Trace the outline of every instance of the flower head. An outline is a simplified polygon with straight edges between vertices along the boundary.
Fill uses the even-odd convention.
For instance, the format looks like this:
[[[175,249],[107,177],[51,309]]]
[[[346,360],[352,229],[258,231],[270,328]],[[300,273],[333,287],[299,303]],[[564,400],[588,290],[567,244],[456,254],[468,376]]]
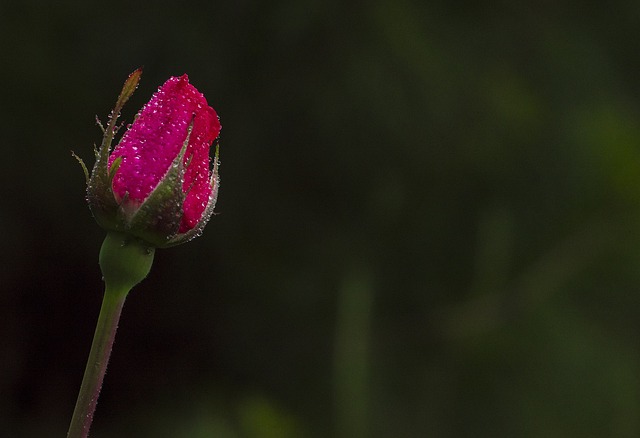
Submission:
[[[218,136],[221,128],[217,114],[208,104],[205,98],[189,81],[187,75],[172,77],[164,83],[140,111],[112,152],[111,143],[116,131],[116,120],[122,107],[136,88],[141,73],[138,69],[126,81],[108,125],[88,184],[88,199],[90,208],[99,224],[109,230],[125,232],[141,239],[156,247],[166,247],[185,242],[199,235],[213,212],[219,183],[217,149],[211,169],[209,149]]]

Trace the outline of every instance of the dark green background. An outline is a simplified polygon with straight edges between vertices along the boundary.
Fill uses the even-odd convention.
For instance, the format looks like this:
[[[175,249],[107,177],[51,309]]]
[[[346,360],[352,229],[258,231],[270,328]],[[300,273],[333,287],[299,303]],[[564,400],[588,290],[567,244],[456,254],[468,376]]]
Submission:
[[[128,73],[144,65],[143,82],[123,113],[128,121],[167,77],[186,73],[221,115],[221,188],[217,213],[201,238],[177,248],[159,251],[150,276],[133,291],[126,303],[91,437],[347,438],[436,437],[638,437],[640,431],[640,2],[615,1],[587,7],[585,2],[486,2],[387,0],[341,2],[336,0],[107,2],[25,0],[0,3],[0,231],[0,437],[63,437],[70,419],[101,300],[102,286],[96,257],[105,232],[96,227],[84,202],[84,177],[70,150],[92,163],[92,144],[101,138],[93,116],[106,118]]]

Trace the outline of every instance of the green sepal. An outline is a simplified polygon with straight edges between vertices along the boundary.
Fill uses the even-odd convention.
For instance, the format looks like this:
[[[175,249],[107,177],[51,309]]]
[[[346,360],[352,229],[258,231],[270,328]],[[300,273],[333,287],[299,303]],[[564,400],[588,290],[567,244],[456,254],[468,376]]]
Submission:
[[[130,74],[124,84],[118,99],[116,103],[116,108],[118,111],[118,113],[137,88],[142,74],[142,66]]]
[[[90,177],[89,174],[88,169],[83,160],[77,155],[72,151],[71,152],[72,156],[78,161],[82,168],[85,175],[86,182],[88,185]]]
[[[103,140],[99,152],[99,157],[96,162],[96,167],[100,162],[100,166],[106,169],[109,155],[111,148],[111,144],[117,130],[116,127],[117,120],[124,105],[136,89],[139,83],[142,72],[142,68],[139,68],[132,73],[131,73],[125,82],[122,89],[115,106],[110,115],[107,128],[105,129],[100,125],[104,133]],[[100,168],[99,170],[104,170]]]
[[[98,223],[102,227],[109,230],[115,230],[117,223],[117,212],[119,208],[119,204],[116,200],[111,185],[111,180],[106,173],[102,174],[95,168],[102,168],[97,161],[88,183],[87,194],[87,198],[91,212]]]
[[[110,185],[112,184],[113,180],[114,177],[117,171],[123,160],[123,156],[118,156],[120,157],[115,158],[110,167],[109,168],[108,177]]]
[[[183,205],[186,197],[182,188],[184,179],[185,167],[183,163],[193,126],[193,122],[189,127],[187,135],[180,152],[174,159],[163,178],[145,200],[135,211],[127,221],[126,231],[131,233],[158,247],[163,247],[169,238],[177,234],[183,214]]]
[[[104,135],[100,147],[96,152],[96,158],[87,187],[87,199],[93,215],[100,226],[109,230],[118,230],[118,212],[120,205],[115,198],[112,188],[112,179],[120,163],[116,159],[109,170],[108,162],[112,144],[116,129],[116,123],[123,106],[137,88],[143,70],[139,68],[129,75],[124,84],[115,106],[110,115],[108,124],[106,129],[99,123]]]
[[[201,235],[203,230],[210,218],[214,213],[214,209],[217,201],[218,191],[220,183],[219,170],[219,144],[217,144],[214,159],[212,174],[210,182],[212,189],[207,206],[204,211],[201,218],[194,228],[176,236],[166,241],[166,243],[161,247],[165,248],[174,246],[185,243]]]
[[[116,200],[112,188],[112,180],[114,173],[110,174],[107,167],[108,155],[103,156],[102,149],[96,161],[87,186],[87,198],[91,212],[100,226],[106,229],[115,230],[117,223],[117,213],[119,208],[119,204]],[[120,165],[114,161],[116,168]]]
[[[102,123],[98,117],[97,114],[95,118],[96,122],[96,123],[100,128],[103,134],[104,135],[106,131]]]

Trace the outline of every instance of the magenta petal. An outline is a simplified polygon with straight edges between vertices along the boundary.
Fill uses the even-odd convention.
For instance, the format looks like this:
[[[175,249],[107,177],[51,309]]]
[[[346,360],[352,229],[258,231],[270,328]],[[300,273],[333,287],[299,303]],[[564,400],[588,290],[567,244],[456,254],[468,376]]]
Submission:
[[[125,201],[127,207],[135,208],[143,202],[164,176],[172,162],[179,154],[186,138],[189,126],[193,119],[193,128],[184,158],[186,169],[182,190],[187,195],[183,207],[184,212],[179,232],[184,232],[195,227],[207,206],[211,193],[209,148],[218,135],[221,129],[217,114],[208,104],[204,96],[188,82],[187,74],[180,77],[172,77],[158,89],[151,99],[142,109],[109,158],[109,166],[116,157],[122,157],[122,161],[113,180],[113,189],[117,198]]]

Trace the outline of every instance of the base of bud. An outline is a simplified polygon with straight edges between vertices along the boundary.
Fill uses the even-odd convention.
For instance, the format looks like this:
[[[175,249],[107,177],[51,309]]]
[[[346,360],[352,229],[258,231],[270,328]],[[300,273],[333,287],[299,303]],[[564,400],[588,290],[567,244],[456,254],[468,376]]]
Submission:
[[[121,293],[127,294],[129,290],[144,279],[150,271],[154,258],[155,248],[141,240],[128,235],[116,232],[110,232],[106,237],[101,248],[99,256],[99,262],[107,289],[114,291],[122,291]]]

